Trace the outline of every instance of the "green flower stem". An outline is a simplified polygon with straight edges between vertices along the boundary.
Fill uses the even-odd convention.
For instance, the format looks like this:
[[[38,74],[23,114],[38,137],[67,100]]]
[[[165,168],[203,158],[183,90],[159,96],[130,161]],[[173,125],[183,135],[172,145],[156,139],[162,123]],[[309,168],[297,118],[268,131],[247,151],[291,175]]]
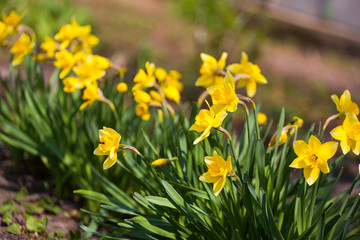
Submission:
[[[321,172],[319,178],[316,182],[312,192],[310,205],[309,206],[309,215],[308,213],[309,218],[307,222],[307,228],[309,228],[310,227],[312,222],[314,209],[316,197],[317,197],[319,186],[320,183],[322,178],[322,175]],[[310,189],[309,187],[308,189]]]
[[[233,147],[232,142],[229,138],[228,144],[229,143],[231,150],[232,155],[235,162],[236,161],[237,163],[237,160],[235,156],[235,153]],[[239,175],[239,179],[241,182],[242,184],[243,182],[241,168],[238,168]]]

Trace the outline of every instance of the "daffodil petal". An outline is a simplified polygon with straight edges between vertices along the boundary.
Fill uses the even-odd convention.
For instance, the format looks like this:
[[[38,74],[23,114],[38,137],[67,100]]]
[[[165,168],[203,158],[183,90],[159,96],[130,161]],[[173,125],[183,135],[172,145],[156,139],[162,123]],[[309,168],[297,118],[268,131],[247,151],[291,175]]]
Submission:
[[[224,177],[221,177],[214,183],[213,190],[215,196],[218,196],[221,191],[224,187],[226,180],[226,176],[222,176]]]
[[[211,176],[209,172],[204,173],[201,177],[200,175],[199,180],[207,183],[213,183],[219,180],[219,177],[215,177]]]
[[[115,160],[110,158],[111,157],[108,157],[103,164],[103,170],[109,169],[111,167],[116,163],[116,158]]]
[[[338,143],[333,141],[329,141],[331,142],[327,142],[323,144],[322,144],[319,150],[316,155],[317,156],[320,158],[328,160],[329,159],[334,156],[334,155],[336,152],[338,147]]]
[[[315,183],[319,176],[320,170],[320,169],[316,167],[312,168],[308,167],[309,168],[304,168],[304,175],[305,179],[309,186],[313,185]]]

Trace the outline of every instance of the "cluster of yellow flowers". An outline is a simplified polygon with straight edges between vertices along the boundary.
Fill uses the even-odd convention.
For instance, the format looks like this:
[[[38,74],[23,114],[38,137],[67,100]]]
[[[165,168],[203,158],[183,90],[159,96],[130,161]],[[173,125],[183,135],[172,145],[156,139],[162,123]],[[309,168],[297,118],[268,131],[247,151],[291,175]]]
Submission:
[[[26,12],[20,15],[13,11],[7,16],[3,16],[3,21],[0,21],[0,46],[11,46],[11,52],[14,56],[11,65],[16,66],[22,63],[26,55],[32,54],[34,59],[38,61],[54,61],[54,66],[61,69],[59,77],[63,79],[64,91],[70,93],[84,88],[82,98],[85,102],[80,106],[80,110],[92,105],[94,101],[100,101],[106,103],[113,109],[115,108],[114,104],[103,95],[102,91],[98,85],[100,79],[106,75],[106,71],[111,68],[122,74],[125,70],[114,65],[106,58],[92,53],[92,48],[99,43],[99,39],[95,36],[91,34],[91,25],[80,26],[73,17],[70,24],[64,25],[54,37],[45,37],[39,48],[43,51],[37,54],[33,52],[35,44],[36,36],[30,27],[23,25],[19,25]],[[127,92],[127,86],[124,82],[120,82],[117,87],[118,92]],[[20,35],[12,45],[11,43],[14,39],[13,35]]]
[[[168,72],[164,69],[160,67],[156,67],[154,63],[146,62],[145,69],[140,69],[136,75],[133,80],[135,84],[132,89],[134,98],[138,104],[136,108],[136,115],[140,117],[145,121],[149,120],[151,115],[148,107],[154,107],[158,109],[159,119],[162,120],[163,113],[162,108],[163,103],[167,109],[172,116],[174,114],[174,110],[170,104],[168,103],[167,99],[175,102],[176,103],[180,103],[180,93],[183,89],[183,84],[178,80],[182,77],[180,73],[174,70],[171,70]]]
[[[308,185],[314,184],[319,177],[320,171],[325,174],[329,172],[329,168],[327,162],[336,152],[338,146],[338,142],[332,141],[321,144],[320,140],[314,136],[311,136],[308,144],[301,140],[295,141],[293,145],[294,150],[298,157],[291,163],[290,167],[304,169],[303,173]],[[330,133],[333,138],[340,141],[340,145],[344,155],[352,150],[354,154],[359,155],[360,151],[360,123],[357,117],[359,113],[358,105],[351,100],[350,92],[346,90],[339,99],[336,95],[332,95],[331,97],[335,104],[339,113],[330,117],[325,123],[324,128],[325,129],[329,122],[337,118],[344,121],[341,125],[333,129]]]

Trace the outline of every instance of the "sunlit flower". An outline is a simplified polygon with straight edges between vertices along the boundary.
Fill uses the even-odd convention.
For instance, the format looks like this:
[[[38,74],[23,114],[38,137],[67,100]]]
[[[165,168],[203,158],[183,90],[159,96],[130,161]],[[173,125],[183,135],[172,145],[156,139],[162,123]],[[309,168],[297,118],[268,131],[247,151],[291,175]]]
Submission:
[[[103,164],[103,168],[104,170],[109,168],[115,164],[117,159],[117,151],[119,147],[120,143],[121,136],[113,129],[112,128],[102,127],[104,128],[99,130],[99,137],[100,139],[98,147],[94,150],[94,154],[97,155],[108,155],[108,156]]]
[[[107,58],[97,55],[91,54],[87,54],[89,55],[84,55],[83,60],[77,65],[73,67],[73,70],[76,75],[80,78],[82,82],[87,83],[93,82],[101,78],[106,75],[106,71],[110,66],[110,62]]]
[[[267,117],[265,113],[259,112],[257,116],[257,120],[259,125],[265,125],[267,121]]]
[[[136,83],[132,89],[134,91],[141,89],[145,87],[153,87],[155,83],[155,75],[154,77],[155,69],[155,65],[154,63],[146,62],[145,66],[146,72],[143,69],[139,69],[139,70],[135,77],[133,81]]]
[[[20,22],[26,13],[26,11],[25,11],[20,15],[15,12],[16,11],[11,11],[9,15],[7,16],[3,15],[3,21],[6,26],[7,26],[9,33],[10,34],[14,35],[17,31],[17,27],[19,26]]]
[[[99,40],[96,36],[90,34],[91,32],[91,26],[89,25],[81,26],[76,22],[75,18],[71,18],[71,24],[67,24],[62,26],[59,31],[55,36],[55,39],[61,43],[60,45],[62,49],[67,48],[74,40],[78,41],[73,45],[71,50],[74,52],[81,51],[79,50],[84,50],[85,52],[90,53],[91,51],[91,47],[92,47],[98,44]]]
[[[341,117],[345,117],[348,113],[352,113],[353,112],[357,117],[359,114],[359,108],[357,104],[352,101],[351,100],[351,95],[349,91],[347,90],[346,89],[339,99],[337,95],[333,94],[332,96],[331,94],[331,98],[336,105],[336,107]]]
[[[56,60],[54,62],[54,66],[58,68],[62,69],[59,76],[61,79],[67,76],[78,61],[83,58],[83,53],[79,52],[74,54],[66,50],[63,49],[57,52],[56,52],[55,56]]]
[[[218,61],[213,57],[207,54],[203,53],[200,55],[203,62],[200,69],[200,73],[201,75],[197,80],[195,84],[197,86],[201,86],[205,88],[211,87],[217,85],[222,84],[224,76],[221,73],[225,67],[226,63],[227,55],[229,55],[225,52],[223,52],[219,60]]]
[[[193,144],[196,144],[201,141],[208,137],[212,128],[219,128],[227,115],[228,114],[224,111],[219,112],[215,114],[214,110],[210,107],[207,101],[206,102],[210,110],[202,109],[200,112],[196,117],[195,119],[195,123],[193,124],[189,130],[192,131],[202,132],[202,134],[195,140]]]
[[[11,53],[14,54],[14,57],[12,61],[12,65],[15,66],[16,66],[23,62],[25,55],[26,55],[31,53],[34,46],[34,40],[30,39],[29,35],[28,35],[25,33],[23,33],[20,37],[14,44],[11,49]]]
[[[227,71],[228,70],[234,74],[240,74],[242,75],[238,81],[237,84],[238,87],[246,87],[247,96],[252,97],[255,95],[257,86],[256,87],[257,82],[259,84],[266,84],[267,82],[266,78],[261,74],[261,72],[260,68],[256,65],[248,61],[248,57],[246,53],[242,52],[241,64],[232,64],[227,67]]]
[[[96,83],[92,83],[94,84],[88,84],[84,90],[83,92],[82,99],[83,100],[86,102],[82,103],[79,109],[82,110],[86,107],[89,106],[90,108],[94,101],[101,99],[100,98],[98,91],[98,87]]]
[[[213,104],[212,108],[215,112],[226,111],[232,112],[236,111],[239,100],[235,92],[235,84],[234,79],[230,72],[228,72],[225,77],[224,81],[221,85],[217,85],[209,88],[207,90],[211,96]]]
[[[144,103],[139,103],[136,107],[135,111],[136,115],[142,118],[142,120],[147,121],[150,119],[151,115],[149,111],[149,107],[148,104]]]
[[[55,40],[53,38],[49,37],[45,37],[44,41],[45,42],[41,43],[40,48],[46,52],[47,57],[51,58],[55,56],[55,53],[57,49],[57,44]]]
[[[325,174],[330,171],[327,162],[336,152],[339,143],[333,141],[327,142],[323,144],[315,136],[311,136],[308,144],[301,140],[295,141],[293,145],[295,153],[298,157],[290,164],[290,167],[299,169],[304,168],[303,172],[305,179],[309,186],[315,183],[319,176],[320,170]]]
[[[169,71],[169,73],[166,73],[166,71],[162,69],[160,71],[158,68],[155,74],[160,83],[160,86],[166,98],[171,100],[177,103],[180,101],[180,93],[183,89],[183,84],[178,80],[181,78],[181,74],[174,70]],[[164,77],[164,73],[166,74]]]
[[[340,145],[342,149],[344,155],[348,153],[351,149],[354,153],[354,154],[359,155],[360,151],[360,123],[358,119],[355,114],[354,112],[347,114],[343,123],[343,124],[333,129],[330,133],[333,138],[340,141]]]
[[[9,29],[7,25],[1,21],[0,22],[0,46],[5,45],[6,43],[5,39],[9,34]]]
[[[163,166],[173,161],[175,161],[179,159],[176,157],[174,157],[169,159],[167,158],[161,158],[156,160],[151,163],[151,165],[156,166]]]
[[[231,162],[231,158],[229,155],[226,161],[214,151],[212,156],[206,156],[205,158],[205,162],[208,168],[208,172],[204,173],[199,179],[204,182],[209,183],[214,183],[213,190],[215,196],[218,196],[221,191],[224,187],[226,181],[226,177],[228,176],[237,177],[233,171]]]
[[[127,92],[128,88],[127,84],[123,82],[120,82],[119,85],[118,83],[116,88],[119,93],[123,93]]]

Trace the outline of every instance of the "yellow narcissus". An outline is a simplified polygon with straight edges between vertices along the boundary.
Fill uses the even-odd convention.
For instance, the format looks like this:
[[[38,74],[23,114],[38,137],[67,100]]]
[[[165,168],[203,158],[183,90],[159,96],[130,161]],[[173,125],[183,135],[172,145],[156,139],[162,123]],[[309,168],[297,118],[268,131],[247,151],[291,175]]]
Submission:
[[[19,39],[15,42],[11,49],[11,52],[14,56],[12,63],[13,66],[16,66],[22,63],[26,55],[31,53],[33,48],[35,44],[33,39],[30,39],[29,35],[23,32]]]
[[[354,112],[347,114],[343,123],[343,124],[333,129],[330,133],[333,138],[340,141],[340,145],[342,149],[344,155],[348,153],[351,149],[354,153],[354,154],[359,155],[360,151],[360,123],[358,119],[355,114]]]
[[[119,133],[117,133],[114,129],[105,127],[102,127],[104,128],[99,130],[99,137],[100,139],[98,147],[94,150],[94,154],[97,155],[108,155],[108,156],[103,164],[103,168],[104,170],[109,168],[115,164],[117,159],[117,151],[120,145],[120,141],[121,137]]]
[[[222,84],[224,78],[221,74],[226,65],[226,61],[228,54],[224,51],[218,61],[213,57],[207,54],[203,53],[202,52],[200,56],[203,62],[200,69],[200,73],[201,75],[197,80],[195,84],[197,86],[201,86],[205,88],[211,87],[217,85]]]
[[[351,95],[349,91],[347,90],[346,89],[339,99],[337,95],[333,94],[332,96],[331,94],[331,98],[336,105],[336,107],[341,117],[345,117],[348,113],[352,113],[353,112],[357,117],[359,114],[359,108],[357,104],[352,101],[351,100]]]
[[[193,144],[196,144],[201,141],[208,137],[212,128],[219,128],[227,115],[227,113],[223,111],[218,113],[215,113],[213,109],[209,106],[208,102],[206,101],[207,104],[210,110],[202,109],[200,112],[196,117],[195,119],[195,123],[193,124],[189,130],[192,131],[202,132],[202,134],[195,140]]]
[[[239,87],[246,87],[246,90],[248,97],[252,97],[255,95],[257,87],[256,84],[266,84],[267,82],[266,78],[261,74],[261,72],[260,68],[256,65],[248,61],[248,57],[246,53],[242,52],[241,64],[232,64],[227,67],[227,71],[228,70],[234,74],[240,74],[243,76],[238,80],[237,85]]]
[[[209,88],[207,90],[211,96],[213,104],[212,108],[216,113],[222,111],[234,112],[236,111],[239,100],[235,92],[235,84],[234,79],[230,72],[227,72],[227,73],[223,82],[221,85],[217,85]]]
[[[206,156],[205,158],[205,162],[208,168],[208,172],[205,172],[199,179],[204,182],[209,183],[214,183],[213,190],[215,196],[218,196],[221,191],[224,187],[226,181],[226,177],[229,176],[237,177],[233,171],[231,162],[231,158],[229,155],[226,161],[214,151],[212,156]]]
[[[330,171],[327,162],[336,152],[338,145],[338,143],[334,141],[327,142],[323,144],[315,136],[311,136],[308,144],[301,140],[295,141],[293,145],[295,153],[298,157],[290,164],[290,167],[299,169],[304,168],[303,172],[305,179],[309,186],[314,184],[318,178],[321,170],[325,174]]]

